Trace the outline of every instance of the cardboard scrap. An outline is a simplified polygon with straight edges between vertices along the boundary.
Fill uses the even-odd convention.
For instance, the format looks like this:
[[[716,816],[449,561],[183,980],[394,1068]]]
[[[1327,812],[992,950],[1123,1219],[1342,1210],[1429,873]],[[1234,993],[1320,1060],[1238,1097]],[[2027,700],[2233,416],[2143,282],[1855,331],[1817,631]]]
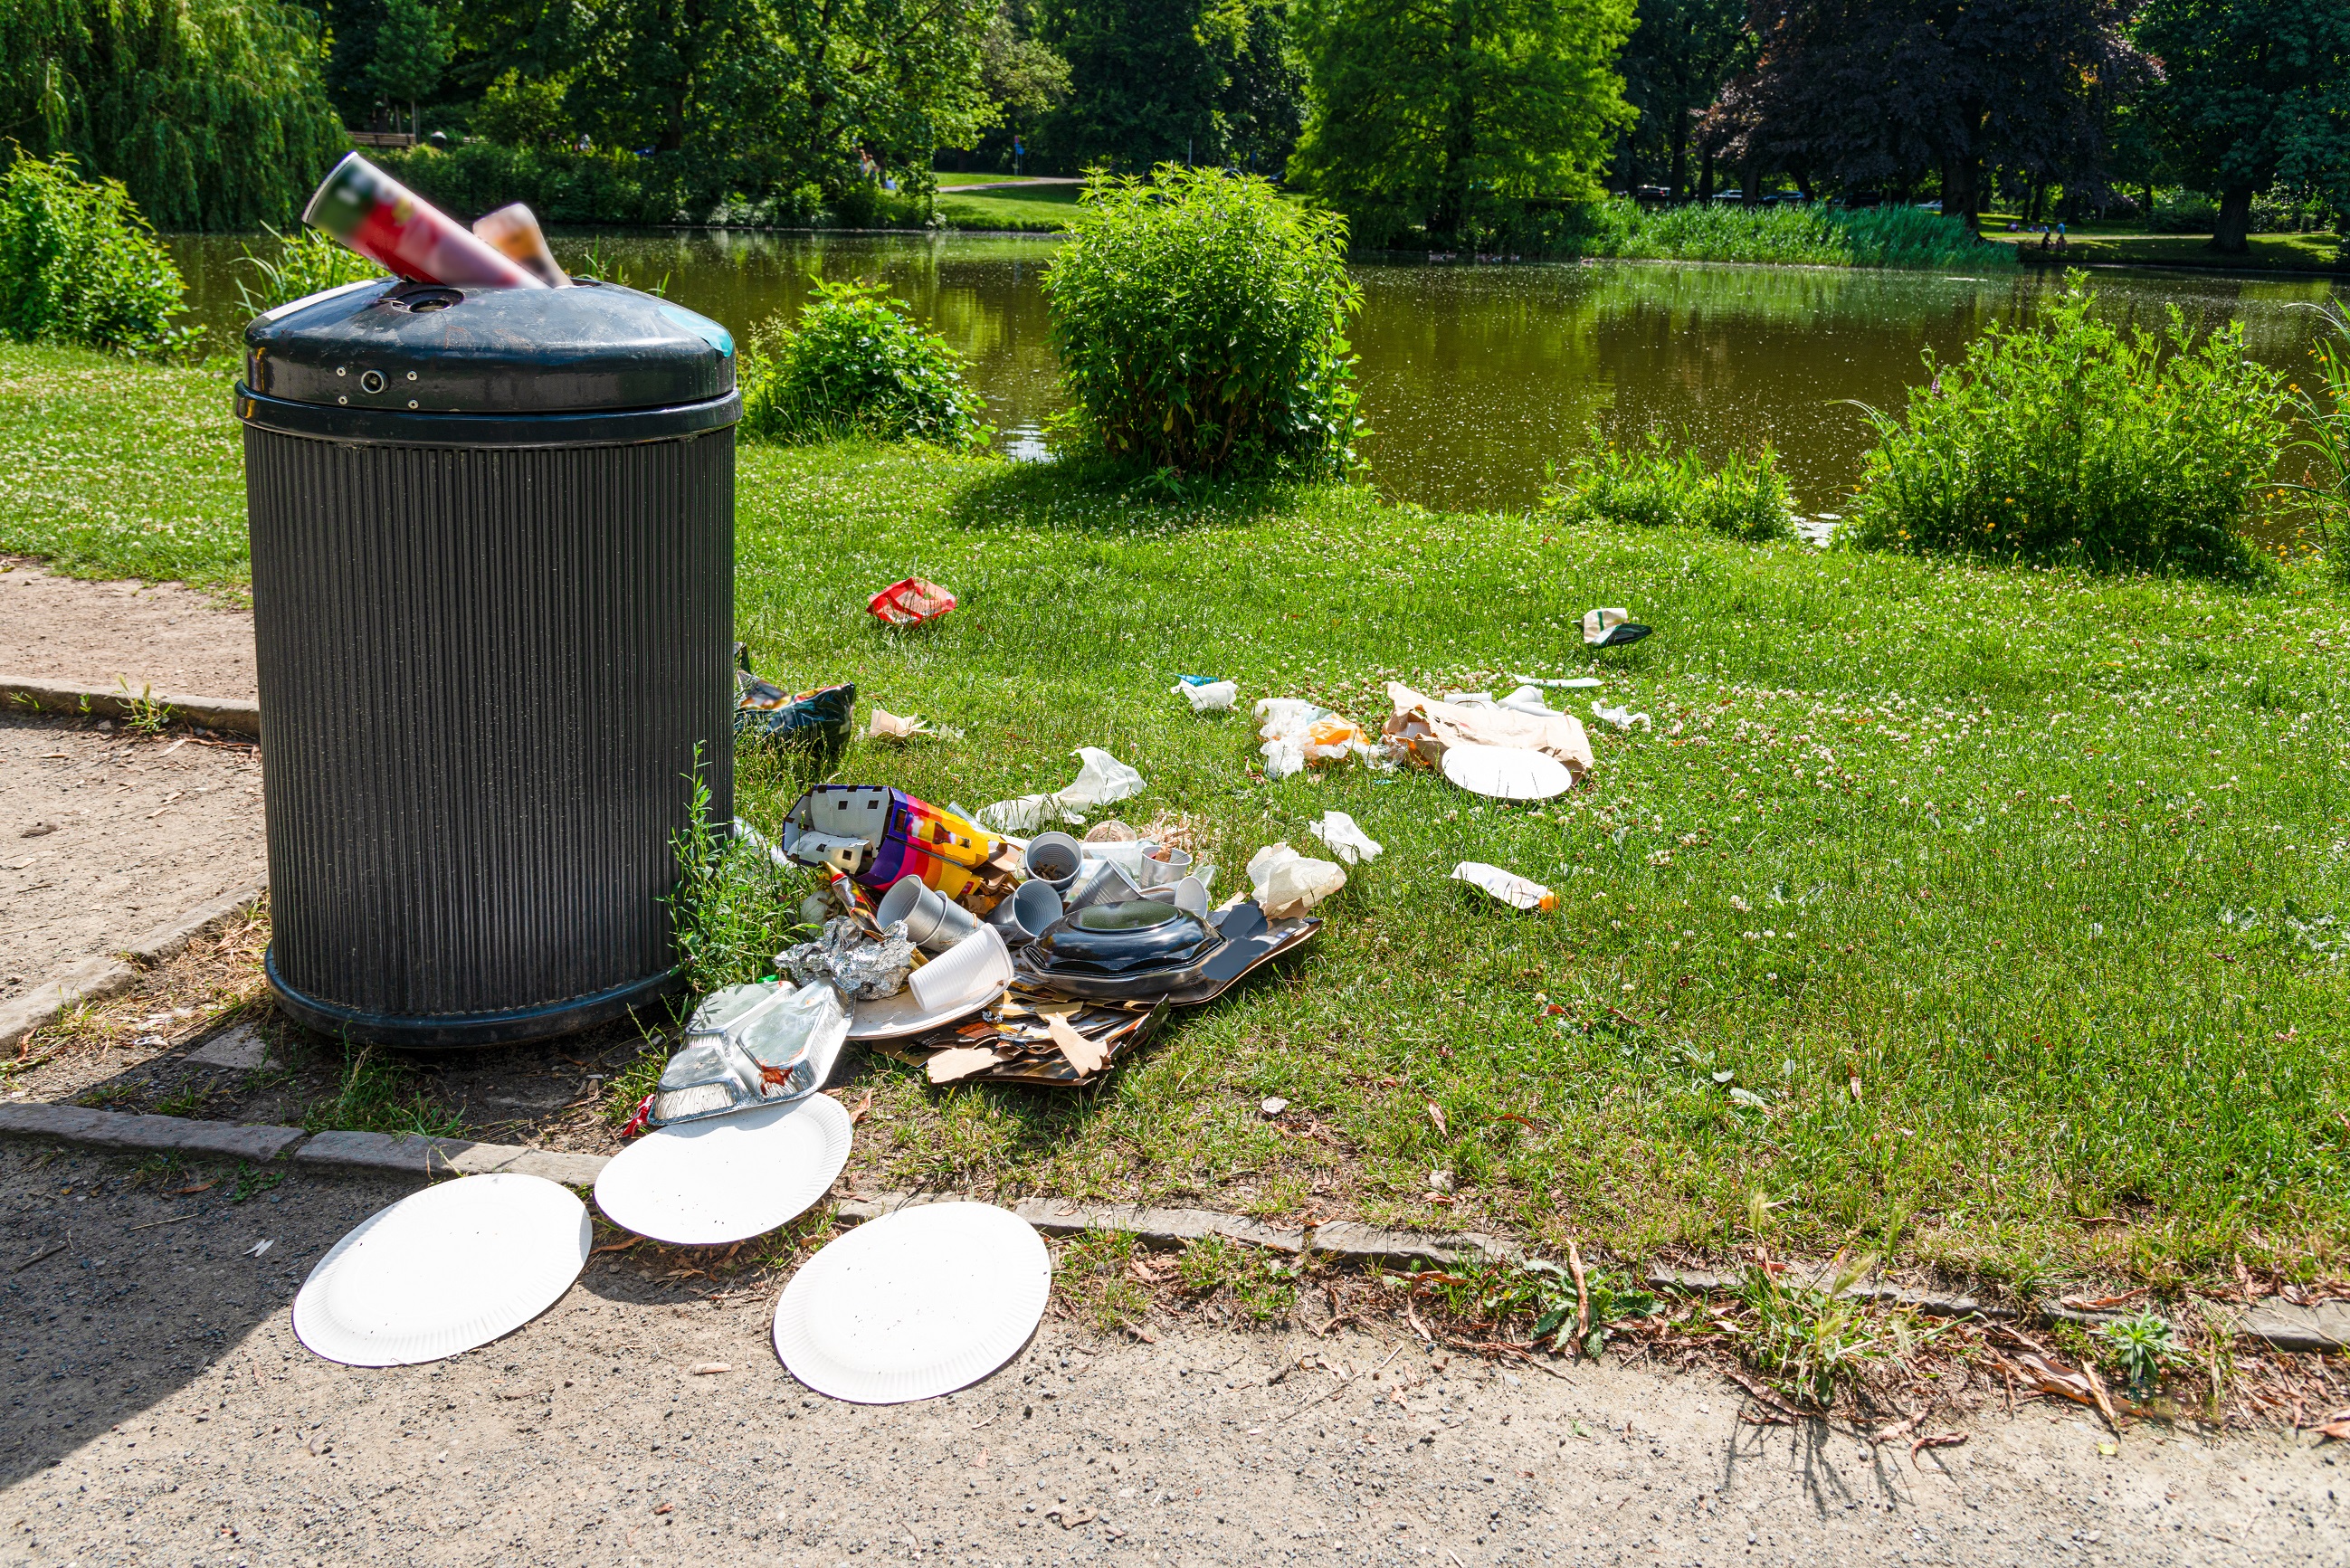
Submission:
[[[929,1082],[941,1085],[960,1080],[997,1065],[1000,1060],[994,1050],[976,1047],[953,1047],[937,1053],[929,1059],[926,1068]]]
[[[1099,1070],[1107,1058],[1102,1046],[1080,1034],[1067,1021],[1066,1014],[1055,1012],[1048,1017],[1049,1034],[1064,1056],[1080,1075],[1088,1075]]]

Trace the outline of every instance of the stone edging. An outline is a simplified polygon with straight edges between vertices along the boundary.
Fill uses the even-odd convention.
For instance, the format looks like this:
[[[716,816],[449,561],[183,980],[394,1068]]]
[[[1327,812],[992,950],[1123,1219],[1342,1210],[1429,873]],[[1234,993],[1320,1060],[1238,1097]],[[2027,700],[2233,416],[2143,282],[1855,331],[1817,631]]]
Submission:
[[[29,707],[42,711],[70,714],[89,714],[119,719],[130,717],[132,701],[140,695],[121,691],[88,688],[23,676],[0,674],[0,701],[9,711]],[[258,739],[261,733],[259,707],[257,701],[185,694],[153,694],[144,700],[169,709],[172,721],[186,721],[214,730]]]
[[[264,880],[210,901],[168,925],[148,932],[118,950],[121,957],[101,955],[89,958],[9,1002],[0,1004],[0,1045],[16,1042],[80,1002],[100,1000],[129,991],[140,976],[139,965],[150,965],[178,954],[194,939],[265,896],[267,883]]]
[[[420,1177],[507,1172],[535,1175],[575,1187],[591,1187],[610,1157],[406,1135],[331,1131],[311,1136],[290,1127],[243,1126],[91,1110],[64,1105],[0,1103],[0,1136],[41,1137],[111,1150],[165,1151],[265,1162],[290,1157],[293,1164],[322,1169]],[[1389,1230],[1353,1221],[1328,1221],[1307,1230],[1206,1210],[1087,1203],[1031,1197],[1009,1207],[1045,1234],[1127,1233],[1146,1246],[1173,1248],[1215,1235],[1293,1256],[1312,1252],[1353,1264],[1428,1268],[1476,1261],[1532,1262],[1513,1244],[1479,1233],[1432,1234]],[[2350,1303],[2326,1302],[2312,1308],[2263,1301],[2237,1314],[2236,1332],[2285,1351],[2337,1353],[2350,1349]],[[1877,1284],[1854,1286],[1846,1295],[1908,1306],[1928,1316],[2095,1322],[2109,1314],[2085,1314],[2046,1300],[2027,1313],[1958,1296]],[[905,1207],[963,1199],[962,1194],[918,1193],[851,1194],[834,1202],[835,1219],[847,1225],[867,1222]],[[1645,1275],[1651,1287],[1718,1296],[1736,1289],[1736,1276],[1659,1266]]]

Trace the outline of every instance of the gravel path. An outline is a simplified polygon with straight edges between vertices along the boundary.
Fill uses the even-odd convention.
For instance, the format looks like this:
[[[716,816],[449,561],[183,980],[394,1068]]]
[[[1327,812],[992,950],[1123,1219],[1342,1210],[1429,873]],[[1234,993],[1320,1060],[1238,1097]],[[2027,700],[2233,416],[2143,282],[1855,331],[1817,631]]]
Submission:
[[[0,556],[0,674],[63,681],[88,688],[140,691],[251,700],[257,696],[251,612],[224,608],[210,596],[176,583],[147,585],[133,581],[88,580],[55,576],[23,559]]]
[[[169,734],[151,742],[103,722],[0,715],[0,1003],[11,1000],[82,961],[111,951],[208,902],[261,880],[266,871],[257,749]]]
[[[855,1407],[810,1396],[780,1369],[767,1344],[772,1294],[706,1301],[603,1257],[546,1315],[498,1344],[434,1366],[362,1372],[317,1361],[291,1338],[286,1309],[306,1272],[344,1230],[409,1187],[296,1174],[236,1203],[237,1173],[169,1174],[135,1186],[128,1160],[0,1144],[0,1281],[11,1339],[0,1443],[0,1563],[620,1563],[650,1561],[1249,1563],[2341,1563],[2345,1538],[2335,1454],[2260,1436],[2210,1444],[2137,1428],[2107,1456],[2096,1428],[2072,1410],[2033,1404],[1922,1459],[1822,1430],[1743,1425],[1737,1391],[1710,1378],[1618,1369],[1507,1370],[1376,1337],[1168,1333],[1155,1345],[1106,1339],[1055,1318],[1003,1372],[951,1397],[902,1407]],[[1353,1377],[1296,1365],[1310,1351]]]

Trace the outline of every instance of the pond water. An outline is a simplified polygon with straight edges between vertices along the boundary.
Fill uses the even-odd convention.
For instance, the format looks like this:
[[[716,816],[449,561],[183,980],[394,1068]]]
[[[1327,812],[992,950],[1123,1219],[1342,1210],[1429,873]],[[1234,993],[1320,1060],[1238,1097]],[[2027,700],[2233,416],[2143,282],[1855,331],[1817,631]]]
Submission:
[[[1631,439],[1654,424],[1689,432],[1705,451],[1772,441],[1805,511],[1834,510],[1852,482],[1867,439],[1856,401],[1898,410],[1909,385],[1922,380],[1921,352],[1952,358],[1992,322],[2028,322],[2059,281],[2046,274],[1989,276],[1627,262],[1619,265],[1364,265],[1356,268],[1366,299],[1357,326],[1370,479],[1389,495],[1434,507],[1515,507],[1539,496],[1545,469],[1593,438]],[[881,279],[971,358],[1008,449],[1034,453],[1037,425],[1058,408],[1040,275],[1058,243],[1049,238],[681,233],[595,237],[600,256],[744,336],[768,317],[795,309],[815,277]],[[2105,310],[2154,324],[2175,304],[2200,328],[2241,317],[2251,354],[2270,365],[2302,370],[2314,322],[2306,306],[2335,296],[2329,280],[2100,272],[2093,278]],[[236,262],[248,240],[182,235],[169,242],[188,277],[195,316],[227,338],[241,328]],[[580,271],[591,237],[556,235],[553,246],[565,265]]]

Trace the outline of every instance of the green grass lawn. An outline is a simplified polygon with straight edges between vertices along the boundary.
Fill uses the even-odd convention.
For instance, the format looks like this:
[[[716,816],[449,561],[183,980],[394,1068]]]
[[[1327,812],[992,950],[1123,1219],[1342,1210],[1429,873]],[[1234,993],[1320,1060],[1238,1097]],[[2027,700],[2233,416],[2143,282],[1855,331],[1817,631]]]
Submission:
[[[2338,234],[2271,234],[2248,236],[2248,254],[2226,257],[2210,250],[2208,234],[2148,234],[2131,226],[2087,224],[2073,226],[2063,259],[2076,264],[2095,263],[2195,267],[2238,271],[2350,271]],[[2005,223],[2019,217],[2015,213],[1984,213],[1982,237],[2032,253],[2021,259],[2038,261],[2039,235],[2006,232]]]
[[[2088,1269],[2158,1282],[2228,1276],[2233,1261],[2338,1274],[2350,1211],[2350,805],[2341,665],[2350,623],[2343,589],[2297,568],[2252,587],[2128,579],[1419,511],[1352,490],[1243,494],[1167,506],[1087,472],[876,447],[743,451],[739,625],[763,670],[791,685],[853,679],[866,701],[962,728],[960,742],[853,745],[835,776],[972,806],[1067,783],[1078,744],[1104,745],[1150,781],[1123,817],[1189,816],[1229,893],[1250,853],[1341,808],[1388,847],[1330,903],[1318,941],[1282,971],[1178,1023],[1093,1096],[930,1086],[886,1061],[858,1069],[877,1096],[856,1157],[866,1184],[1137,1198],[1509,1232],[1550,1247],[1870,1250],[2028,1284]],[[226,400],[203,377],[0,348],[0,545],[103,570],[234,582],[243,539]],[[1423,775],[1354,770],[1265,784],[1245,712],[1196,719],[1167,689],[1180,671],[1234,678],[1244,696],[1307,695],[1376,723],[1385,680],[1501,691],[1514,675],[1603,674],[1605,699],[1652,715],[1654,730],[1594,730],[1598,770],[1569,796],[1537,809],[1487,804]],[[872,589],[911,572],[947,583],[963,607],[910,636],[884,631],[862,609]],[[1445,878],[1461,859],[1492,861],[1555,888],[1557,913],[1515,914]],[[1627,605],[1658,634],[1626,651],[1586,653],[1575,620],[1591,604]],[[768,827],[803,783],[783,762],[745,759],[743,809]],[[1295,1107],[1274,1126],[1256,1107],[1277,1094]]]
[[[935,209],[950,227],[961,229],[1047,232],[1063,229],[1083,187],[1073,183],[993,190],[981,194],[939,194]]]

